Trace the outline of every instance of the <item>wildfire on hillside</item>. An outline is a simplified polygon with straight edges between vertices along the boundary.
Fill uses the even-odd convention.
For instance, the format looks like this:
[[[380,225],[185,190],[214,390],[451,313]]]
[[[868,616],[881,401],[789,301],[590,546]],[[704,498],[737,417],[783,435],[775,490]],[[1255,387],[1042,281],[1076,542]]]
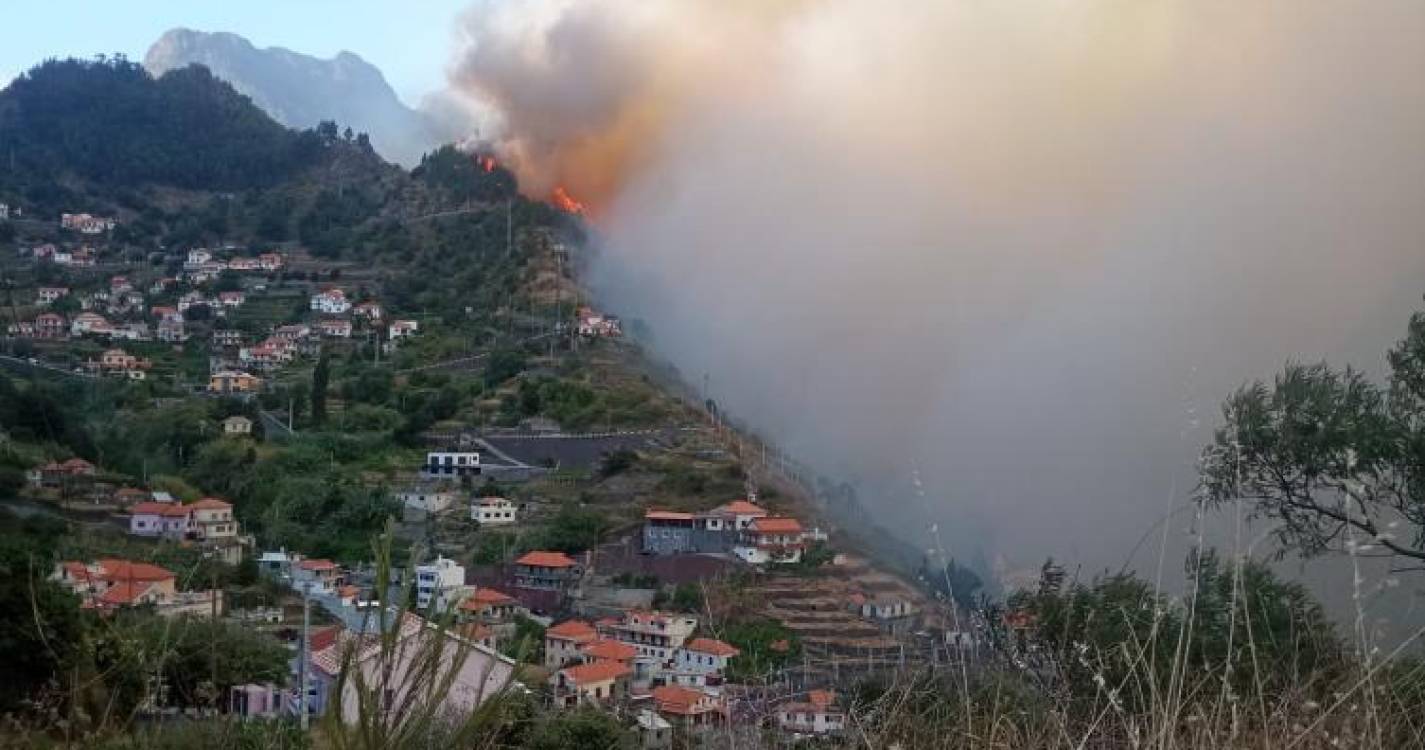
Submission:
[[[556,186],[550,195],[549,202],[559,209],[568,213],[580,215],[585,215],[587,211],[585,204],[575,199],[569,195],[563,186]]]
[[[475,159],[484,172],[490,173],[494,171],[498,165],[493,156],[487,155],[476,155]]]

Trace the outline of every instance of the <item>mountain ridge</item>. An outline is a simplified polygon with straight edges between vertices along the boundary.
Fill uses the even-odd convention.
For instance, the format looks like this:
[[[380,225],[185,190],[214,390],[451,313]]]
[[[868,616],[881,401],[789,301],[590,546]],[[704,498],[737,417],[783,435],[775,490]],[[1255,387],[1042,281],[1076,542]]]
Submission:
[[[410,168],[425,154],[445,140],[429,116],[402,103],[379,69],[355,53],[343,50],[327,60],[277,46],[260,48],[241,35],[229,32],[207,32],[179,27],[167,31],[147,50],[142,64],[154,77],[195,64],[204,66],[283,125],[301,130],[327,120],[369,134],[374,149],[386,158]]]

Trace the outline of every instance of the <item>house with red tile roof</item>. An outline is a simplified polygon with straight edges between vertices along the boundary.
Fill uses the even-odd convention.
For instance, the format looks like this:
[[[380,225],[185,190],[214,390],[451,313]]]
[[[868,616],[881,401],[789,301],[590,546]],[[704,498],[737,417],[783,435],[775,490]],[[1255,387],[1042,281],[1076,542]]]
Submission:
[[[600,638],[582,645],[579,650],[586,663],[596,661],[613,661],[632,666],[634,660],[638,655],[637,651],[633,646],[616,640]]]
[[[796,518],[768,516],[754,519],[742,530],[737,544],[733,549],[733,554],[748,564],[787,563],[799,562],[805,547],[805,531]]]
[[[561,668],[549,678],[555,705],[564,708],[571,708],[580,705],[600,705],[615,702],[628,696],[632,669],[625,664],[608,661],[597,661]]]
[[[652,698],[659,714],[674,724],[686,727],[695,727],[717,722],[725,718],[724,706],[721,697],[700,689],[675,685],[665,685],[653,689]]]
[[[714,638],[700,637],[691,639],[675,652],[674,669],[679,675],[688,679],[678,681],[701,685],[706,683],[709,676],[719,676],[726,670],[730,660],[740,654],[740,650],[730,644]]]
[[[844,710],[838,707],[835,693],[828,690],[813,690],[808,692],[806,700],[786,702],[777,708],[776,719],[779,728],[784,732],[802,735],[831,736],[839,734],[845,729],[846,716]]]
[[[583,620],[568,620],[549,627],[545,632],[545,650],[544,665],[552,670],[582,659],[581,647],[598,639],[598,634],[593,626]]]
[[[562,552],[540,551],[530,551],[514,562],[514,583],[516,587],[529,589],[567,591],[575,587],[582,575],[582,567],[572,558]]]
[[[746,500],[736,500],[704,512],[692,513],[653,508],[645,512],[642,540],[642,548],[645,553],[664,555],[694,553],[729,553],[738,540],[739,534],[757,519],[767,517],[768,511]]]
[[[119,559],[104,559],[88,564],[76,561],[66,561],[59,564],[51,578],[80,596],[82,608],[104,610],[147,604],[159,606],[173,602],[176,597],[176,574],[156,565]]]
[[[485,623],[502,622],[510,620],[520,615],[527,615],[528,611],[515,598],[496,589],[488,587],[480,587],[468,595],[459,605],[458,612],[464,619],[476,619]]]
[[[187,508],[179,503],[150,502],[139,502],[129,508],[129,533],[138,536],[180,539],[187,537],[189,529],[190,514]]]

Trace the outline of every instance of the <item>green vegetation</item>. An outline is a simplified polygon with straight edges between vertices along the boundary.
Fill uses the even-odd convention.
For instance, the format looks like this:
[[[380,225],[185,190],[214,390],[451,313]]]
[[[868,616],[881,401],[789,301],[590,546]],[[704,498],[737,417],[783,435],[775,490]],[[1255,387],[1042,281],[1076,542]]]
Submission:
[[[108,185],[135,185],[152,182],[205,190],[237,190],[270,185],[317,161],[330,142],[316,132],[296,133],[276,124],[244,97],[200,66],[184,68],[154,80],[140,65],[117,57],[99,61],[47,61],[17,78],[0,96],[0,145],[14,157],[14,169],[33,203],[58,209],[59,200],[44,200],[64,188],[56,187],[55,176],[72,173]]]
[[[774,620],[763,618],[736,620],[725,625],[720,638],[739,649],[741,653],[730,661],[726,677],[735,682],[763,679],[768,674],[800,659],[801,645],[792,632]]]
[[[1307,555],[1342,549],[1378,548],[1415,561],[1425,561],[1425,313],[1415,313],[1410,320],[1406,337],[1388,353],[1389,381],[1384,387],[1372,383],[1357,369],[1336,370],[1325,364],[1289,364],[1273,383],[1254,382],[1233,394],[1222,407],[1225,421],[1200,459],[1206,500],[1217,506],[1245,499],[1254,515],[1274,520],[1274,534],[1283,545]]]

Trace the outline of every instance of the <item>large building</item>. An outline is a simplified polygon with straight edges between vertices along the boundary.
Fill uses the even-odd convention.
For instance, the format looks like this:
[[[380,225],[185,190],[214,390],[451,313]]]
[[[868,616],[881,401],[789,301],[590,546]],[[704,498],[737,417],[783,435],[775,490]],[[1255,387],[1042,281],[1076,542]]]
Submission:
[[[704,512],[691,513],[652,509],[646,512],[643,533],[643,551],[652,554],[716,553],[731,552],[738,542],[741,532],[757,519],[769,516],[766,510],[746,500],[738,500]]]
[[[582,573],[582,567],[572,558],[562,552],[532,551],[515,560],[514,575],[515,586],[519,588],[560,591],[566,592],[575,587]]]
[[[468,590],[465,586],[465,568],[454,561],[439,556],[434,562],[416,567],[416,583],[417,607],[422,612],[443,612],[463,599]]]
[[[429,479],[457,479],[465,477],[473,477],[481,474],[480,453],[473,452],[431,451],[427,453],[426,460],[421,469],[422,475]]]

